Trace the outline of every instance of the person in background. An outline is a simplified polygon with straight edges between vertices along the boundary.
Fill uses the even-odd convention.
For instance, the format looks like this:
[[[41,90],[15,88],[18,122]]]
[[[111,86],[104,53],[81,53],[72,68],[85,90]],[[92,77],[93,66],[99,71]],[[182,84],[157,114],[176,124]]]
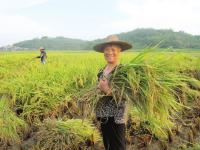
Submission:
[[[45,49],[46,48],[40,47],[39,51],[40,49],[40,56],[36,57],[41,59],[41,63],[44,64],[46,63],[47,55]]]

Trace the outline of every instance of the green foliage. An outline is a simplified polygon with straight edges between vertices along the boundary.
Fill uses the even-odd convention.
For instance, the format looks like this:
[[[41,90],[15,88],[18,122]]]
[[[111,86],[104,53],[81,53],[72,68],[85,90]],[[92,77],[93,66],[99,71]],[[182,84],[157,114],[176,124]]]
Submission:
[[[36,39],[24,41],[14,44],[14,46],[25,48],[33,49],[37,49],[42,46],[46,48],[47,49],[51,49],[56,50],[54,49],[65,50],[78,50],[84,48],[86,44],[86,42],[82,40],[66,38],[62,37],[50,38],[52,37],[43,37],[40,39]]]
[[[176,32],[175,32],[172,30],[164,30],[146,29],[138,29],[125,33],[119,34],[119,37],[124,40],[128,41],[133,44],[135,48],[143,48],[149,46],[153,46],[161,42],[159,46],[161,48],[178,48],[176,49],[190,48],[199,49],[200,47],[199,40],[197,37],[190,34],[188,34],[182,31]]]
[[[146,47],[153,46],[159,43],[160,43],[159,47],[162,48],[166,48],[187,49],[185,48],[194,49],[200,49],[200,40],[199,36],[195,36],[185,33],[181,31],[177,32],[175,32],[171,30],[164,30],[144,29],[137,29],[132,31],[124,33],[118,34],[119,38],[123,40],[128,41],[134,45],[134,49],[140,49]],[[90,50],[97,43],[102,42],[105,40],[103,39],[99,39],[91,41],[87,41],[75,39],[66,38],[62,37],[50,38],[52,37],[42,37],[44,38],[24,41],[14,44],[14,46],[25,48],[33,49],[37,49],[42,46],[46,48],[46,49],[57,50],[55,49],[64,50]]]

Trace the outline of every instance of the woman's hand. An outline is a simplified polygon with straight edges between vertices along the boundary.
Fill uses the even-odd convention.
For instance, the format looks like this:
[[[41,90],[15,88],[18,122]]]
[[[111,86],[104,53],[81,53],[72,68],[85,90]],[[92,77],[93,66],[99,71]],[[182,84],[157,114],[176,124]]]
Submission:
[[[98,86],[99,89],[107,95],[110,95],[111,93],[112,92],[110,86],[109,88],[108,80],[106,79],[100,79]]]

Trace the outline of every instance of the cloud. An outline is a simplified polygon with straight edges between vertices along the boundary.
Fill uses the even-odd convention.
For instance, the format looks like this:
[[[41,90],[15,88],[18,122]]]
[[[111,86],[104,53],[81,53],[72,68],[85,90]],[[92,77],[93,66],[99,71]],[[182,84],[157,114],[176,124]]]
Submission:
[[[117,4],[117,8],[120,13],[124,14],[124,17],[109,24],[111,28],[112,27],[121,30],[131,30],[135,28],[149,27],[156,28],[171,28],[175,30],[183,30],[190,33],[196,34],[200,34],[200,1],[196,0],[143,0],[139,1],[135,0],[118,0]]]
[[[40,35],[46,35],[51,34],[51,30],[47,27],[35,21],[30,18],[24,16],[18,15],[1,15],[0,13],[0,21],[1,19],[0,28],[0,46],[6,45],[9,44],[20,41],[21,40],[28,39],[39,36]]]
[[[31,18],[24,15],[18,14],[16,12],[25,8],[33,7],[39,5],[46,3],[48,0],[0,0],[0,27],[0,46],[4,46],[8,44],[10,44],[26,39],[28,39],[36,37],[43,35],[47,35],[52,32],[51,31],[48,27]]]
[[[98,18],[99,22],[95,22],[95,20],[89,19],[93,16],[99,15],[99,11],[95,12],[83,13],[78,8],[69,10],[65,9],[65,3],[70,5],[69,1],[63,0],[62,5],[64,8],[51,6],[56,3],[47,3],[51,0],[0,0],[0,46],[10,44],[24,40],[42,36],[64,36],[76,38],[92,39],[104,37],[109,34],[111,34],[129,31],[138,28],[145,28],[168,29],[170,28],[176,31],[182,30],[194,34],[200,34],[200,0],[113,0],[112,9],[109,9],[109,15],[105,15],[106,10],[102,15],[102,18]],[[42,5],[45,4],[45,10],[41,9],[39,13],[37,5]],[[92,5],[88,2],[88,6]],[[33,7],[33,9],[25,9]],[[60,1],[57,2],[61,5]],[[62,15],[58,12],[61,11]],[[83,15],[89,15],[87,17]],[[56,12],[54,15],[53,11]]]
[[[0,12],[9,11],[13,11],[25,8],[27,8],[42,4],[47,2],[50,0],[0,0]]]

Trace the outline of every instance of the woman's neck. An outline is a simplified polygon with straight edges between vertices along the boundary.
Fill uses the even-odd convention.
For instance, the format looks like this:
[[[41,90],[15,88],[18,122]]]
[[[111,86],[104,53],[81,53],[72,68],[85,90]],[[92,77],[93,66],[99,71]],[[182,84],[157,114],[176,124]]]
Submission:
[[[110,68],[112,68],[120,64],[118,63],[120,62],[116,62],[112,63],[107,63],[107,67]]]
[[[120,62],[115,62],[117,63],[108,63],[105,68],[104,71],[104,73],[105,75],[110,73],[119,63]]]

